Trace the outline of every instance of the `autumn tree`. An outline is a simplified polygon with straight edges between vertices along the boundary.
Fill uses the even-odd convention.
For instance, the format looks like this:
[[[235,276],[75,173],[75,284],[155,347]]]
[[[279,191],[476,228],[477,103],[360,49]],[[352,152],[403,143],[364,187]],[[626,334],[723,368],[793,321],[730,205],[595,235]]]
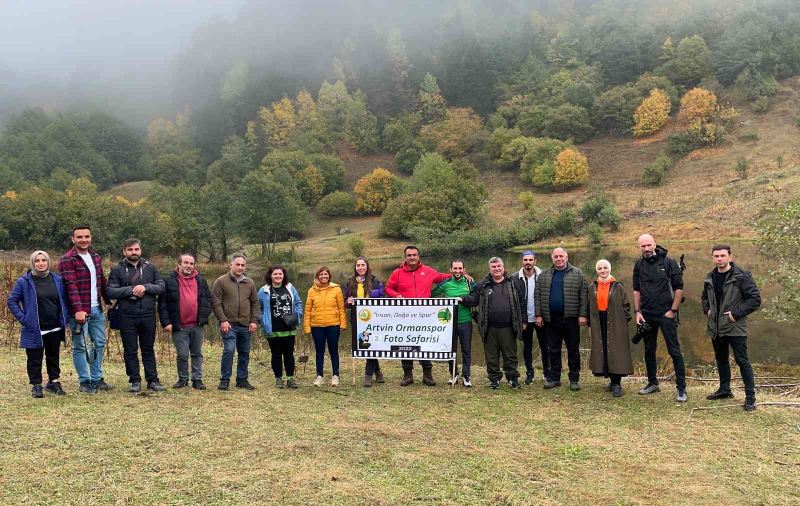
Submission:
[[[443,120],[446,114],[447,109],[446,102],[442,94],[436,79],[432,74],[426,73],[420,86],[418,97],[418,112],[420,115],[423,123],[428,124],[434,123]]]
[[[448,108],[444,120],[435,123],[423,126],[420,132],[420,137],[423,143],[431,147],[449,159],[462,157],[466,154],[468,146],[466,141],[471,135],[483,129],[483,120],[470,108]]]
[[[325,179],[315,165],[310,165],[295,176],[297,188],[304,203],[310,206],[315,206],[322,196],[325,186]]]
[[[661,129],[668,119],[671,106],[670,101],[666,94],[662,91],[658,89],[653,89],[648,97],[644,99],[634,113],[634,119],[635,123],[633,129],[634,136],[642,136],[654,133]]]
[[[399,194],[401,189],[401,184],[397,177],[387,170],[379,167],[374,169],[371,173],[359,179],[354,187],[354,191],[357,201],[356,208],[359,213],[366,214],[379,214],[383,212],[388,202]]]
[[[576,149],[572,148],[567,148],[557,155],[555,162],[555,168],[553,181],[555,186],[564,188],[581,185],[587,181],[588,177],[588,162],[586,157]]]
[[[680,109],[678,115],[679,119],[691,122],[696,120],[703,122],[709,121],[717,109],[717,98],[711,91],[698,87],[690,90],[681,98],[680,105]]]

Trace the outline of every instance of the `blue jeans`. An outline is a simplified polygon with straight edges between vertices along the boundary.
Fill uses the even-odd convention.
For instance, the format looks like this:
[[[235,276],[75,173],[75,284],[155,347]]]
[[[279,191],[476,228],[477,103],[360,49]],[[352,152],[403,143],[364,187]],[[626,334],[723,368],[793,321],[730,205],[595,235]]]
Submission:
[[[231,325],[229,332],[222,336],[223,346],[223,350],[221,362],[221,381],[229,380],[232,374],[233,358],[234,352],[238,353],[237,370],[236,378],[237,382],[247,380],[248,378],[248,371],[250,350],[251,346],[249,329],[245,326]]]
[[[338,376],[340,372],[339,363],[339,352],[338,347],[340,335],[340,326],[328,326],[326,327],[312,327],[311,329],[316,351],[316,372],[318,376],[323,376],[323,371],[324,357],[326,342],[331,358],[332,374]]]
[[[74,317],[70,319],[70,327],[72,334],[72,348],[73,362],[80,383],[97,383],[103,378],[102,371],[102,363],[107,340],[106,333],[105,315],[99,307],[94,307],[84,323],[82,334],[76,334],[76,323]],[[88,335],[91,349],[87,351],[86,339]]]

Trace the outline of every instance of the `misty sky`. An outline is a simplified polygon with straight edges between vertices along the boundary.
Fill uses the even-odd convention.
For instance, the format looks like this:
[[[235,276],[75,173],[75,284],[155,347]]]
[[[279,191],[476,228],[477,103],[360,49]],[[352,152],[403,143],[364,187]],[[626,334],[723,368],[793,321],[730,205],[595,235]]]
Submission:
[[[70,79],[77,73],[112,79],[135,70],[140,65],[146,65],[149,71],[165,65],[179,52],[186,47],[195,28],[215,17],[233,18],[245,0],[0,0],[0,71],[11,72],[15,79],[35,77]]]

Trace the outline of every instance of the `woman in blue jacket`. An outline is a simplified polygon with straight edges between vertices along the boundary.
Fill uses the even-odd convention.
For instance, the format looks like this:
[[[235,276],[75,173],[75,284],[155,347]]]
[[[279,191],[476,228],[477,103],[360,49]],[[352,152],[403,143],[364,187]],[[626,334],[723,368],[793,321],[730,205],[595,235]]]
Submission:
[[[46,367],[49,381],[43,388],[57,395],[66,395],[60,383],[59,351],[60,343],[65,340],[65,330],[67,326],[67,311],[64,287],[61,276],[50,271],[50,256],[44,251],[39,250],[31,254],[30,261],[31,269],[17,280],[7,300],[7,305],[14,316],[22,325],[20,347],[26,349],[27,361],[27,371],[34,399],[44,397],[42,382],[42,362],[46,356]]]
[[[284,389],[283,374],[283,369],[286,368],[286,387],[294,389],[298,387],[294,376],[295,364],[294,353],[296,328],[303,315],[302,301],[296,289],[289,281],[285,268],[280,265],[273,265],[267,271],[265,277],[265,284],[258,292],[258,297],[261,310],[261,318],[262,328],[271,351],[271,364],[276,380],[276,387]]]
[[[350,311],[350,321],[351,331],[355,333],[357,329],[356,323],[355,306],[354,298],[380,298],[385,296],[384,287],[383,283],[373,275],[367,259],[360,255],[355,261],[353,275],[348,280],[345,285],[344,295],[346,306]],[[366,359],[365,370],[364,387],[372,387],[373,379],[374,374],[376,383],[384,383],[384,377],[377,359]]]

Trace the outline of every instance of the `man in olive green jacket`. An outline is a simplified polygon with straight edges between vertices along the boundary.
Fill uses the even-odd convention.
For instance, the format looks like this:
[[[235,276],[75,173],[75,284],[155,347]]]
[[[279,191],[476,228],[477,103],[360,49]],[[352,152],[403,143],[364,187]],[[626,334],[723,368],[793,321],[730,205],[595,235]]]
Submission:
[[[472,322],[472,313],[469,308],[460,304],[457,308],[457,322],[456,331],[461,348],[462,358],[463,385],[468,388],[472,386],[470,378],[471,370],[471,344],[473,327]],[[467,296],[475,286],[474,280],[468,279],[465,275],[464,262],[458,258],[451,262],[450,270],[452,277],[435,287],[431,293],[431,297],[441,297],[454,298]],[[456,362],[448,362],[451,376],[449,384],[454,385],[458,382],[459,374]]]
[[[248,374],[251,334],[256,331],[260,313],[257,289],[253,281],[244,274],[246,267],[246,256],[237,253],[232,259],[229,272],[216,279],[212,289],[212,309],[219,322],[223,345],[220,382],[218,386],[219,390],[228,390],[230,377],[232,373],[234,351],[238,352],[236,387],[251,390],[255,390],[248,380]]]
[[[730,245],[715,245],[712,249],[712,256],[716,267],[705,278],[701,299],[704,313],[708,316],[707,333],[711,337],[720,378],[720,385],[717,391],[707,396],[708,400],[732,398],[733,394],[730,387],[731,374],[729,362],[729,346],[733,351],[735,360],[740,369],[741,376],[745,387],[745,400],[744,409],[748,411],[755,410],[755,383],[753,370],[747,355],[747,316],[759,308],[761,301],[760,293],[750,273],[741,269],[732,261]]]

